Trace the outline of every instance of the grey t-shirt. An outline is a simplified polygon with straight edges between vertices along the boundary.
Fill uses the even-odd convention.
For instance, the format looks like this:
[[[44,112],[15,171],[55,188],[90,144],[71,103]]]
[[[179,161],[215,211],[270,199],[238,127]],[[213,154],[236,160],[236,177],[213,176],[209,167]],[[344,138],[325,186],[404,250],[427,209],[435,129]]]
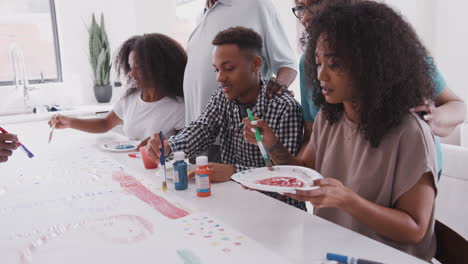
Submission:
[[[335,178],[367,200],[385,207],[393,208],[400,196],[410,190],[419,180],[424,173],[431,172],[434,178],[434,186],[436,186],[437,168],[434,140],[430,127],[418,117],[412,114],[408,114],[397,128],[392,129],[383,139],[378,148],[373,148],[370,144],[357,130],[357,124],[353,123],[344,113],[339,121],[331,125],[325,118],[322,112],[319,112],[313,126],[311,142],[316,161],[314,168],[325,177]],[[314,210],[316,215],[371,238],[401,250],[425,260],[431,260],[435,254],[436,246],[434,231],[434,207],[426,235],[419,244],[405,244],[396,242],[380,235],[344,211],[336,208],[323,208]]]
[[[247,109],[251,109],[255,106],[256,102],[255,103],[247,104],[240,104],[238,105],[241,122],[244,118],[248,117]]]

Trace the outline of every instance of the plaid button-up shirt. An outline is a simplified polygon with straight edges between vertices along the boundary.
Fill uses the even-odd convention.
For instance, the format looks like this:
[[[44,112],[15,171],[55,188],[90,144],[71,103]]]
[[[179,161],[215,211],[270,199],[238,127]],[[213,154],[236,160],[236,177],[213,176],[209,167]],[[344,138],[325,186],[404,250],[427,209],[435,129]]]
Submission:
[[[214,143],[219,134],[220,140],[221,159],[222,163],[234,165],[238,171],[259,167],[264,167],[265,163],[261,154],[257,146],[246,142],[243,136],[243,126],[241,116],[237,102],[227,100],[224,95],[221,89],[217,89],[211,98],[205,109],[199,118],[177,134],[169,139],[169,145],[172,151],[183,151],[189,156],[205,152],[209,145]],[[296,155],[301,145],[303,133],[303,122],[301,106],[292,96],[286,93],[272,98],[267,98],[266,93],[266,85],[262,85],[255,105],[252,110],[254,116],[264,120],[276,133],[280,142],[286,147],[291,154]]]
[[[258,146],[246,142],[243,136],[243,125],[238,103],[235,101],[230,101],[226,99],[221,89],[217,89],[215,93],[212,95],[208,104],[199,118],[181,131],[176,135],[169,138],[168,142],[172,151],[183,151],[190,157],[207,150],[208,146],[214,143],[219,134],[220,144],[221,159],[222,163],[236,166],[237,172],[253,168],[266,166]],[[266,82],[264,82],[260,91],[255,105],[252,110],[254,116],[264,120],[275,132],[279,140],[288,150],[291,154],[296,155],[302,142],[303,132],[303,119],[301,106],[292,96],[286,93],[269,98],[266,95]],[[285,202],[306,211],[304,203],[287,197]],[[273,194],[267,194],[271,196],[276,196]]]

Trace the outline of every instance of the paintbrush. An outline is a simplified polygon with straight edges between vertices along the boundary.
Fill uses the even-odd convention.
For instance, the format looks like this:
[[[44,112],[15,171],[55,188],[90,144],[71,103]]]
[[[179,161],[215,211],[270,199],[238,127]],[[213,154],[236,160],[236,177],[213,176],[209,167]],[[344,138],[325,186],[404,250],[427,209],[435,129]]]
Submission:
[[[266,166],[269,170],[273,170],[273,165],[271,160],[264,146],[262,141],[262,137],[258,129],[259,128],[255,128],[255,137],[257,141],[258,146],[265,162]],[[255,121],[254,118],[254,117],[250,109],[247,109],[247,113],[250,121]]]
[[[165,158],[164,145],[164,139],[162,131],[160,131],[159,134],[161,145],[162,145],[161,150],[160,162],[162,171],[163,171],[164,178],[162,184],[162,188],[165,193],[167,191],[166,174]]]
[[[16,145],[22,149],[26,154],[29,158],[33,158],[34,156],[34,154],[20,142],[17,142]],[[0,132],[5,133],[9,133],[6,130],[1,127],[0,128]]]
[[[56,121],[57,123],[56,119],[57,115],[55,115],[54,118],[54,122],[52,126],[52,128],[49,134],[49,138],[48,143],[50,144],[53,134],[54,130],[56,126]]]

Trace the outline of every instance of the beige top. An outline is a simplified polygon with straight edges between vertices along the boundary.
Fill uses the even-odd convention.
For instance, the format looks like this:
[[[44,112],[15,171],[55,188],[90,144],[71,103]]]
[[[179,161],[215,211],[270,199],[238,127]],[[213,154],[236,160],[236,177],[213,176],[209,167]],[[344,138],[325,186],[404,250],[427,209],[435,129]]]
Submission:
[[[316,159],[316,170],[326,177],[335,178],[364,198],[379,205],[392,208],[401,195],[413,187],[424,173],[432,172],[435,184],[437,172],[436,153],[433,136],[430,127],[417,116],[408,114],[399,126],[385,135],[378,148],[373,148],[357,130],[357,125],[343,114],[340,120],[332,125],[326,121],[325,117],[321,111],[314,122],[311,142]],[[434,208],[433,210],[429,226],[425,236],[419,244],[406,244],[393,241],[378,234],[362,223],[342,210],[335,208],[315,209],[315,214],[330,221],[393,247],[425,260],[431,260],[435,254],[436,246],[434,231]]]

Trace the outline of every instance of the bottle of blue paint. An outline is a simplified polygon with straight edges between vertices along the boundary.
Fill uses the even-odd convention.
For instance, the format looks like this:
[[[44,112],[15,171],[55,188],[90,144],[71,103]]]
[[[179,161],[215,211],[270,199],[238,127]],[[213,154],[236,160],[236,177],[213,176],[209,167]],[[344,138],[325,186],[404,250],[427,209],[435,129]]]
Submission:
[[[175,163],[173,164],[174,170],[174,186],[175,190],[183,190],[187,189],[188,185],[187,168],[187,163],[183,160],[185,160],[185,156],[184,152],[176,152],[174,153],[174,157]]]

